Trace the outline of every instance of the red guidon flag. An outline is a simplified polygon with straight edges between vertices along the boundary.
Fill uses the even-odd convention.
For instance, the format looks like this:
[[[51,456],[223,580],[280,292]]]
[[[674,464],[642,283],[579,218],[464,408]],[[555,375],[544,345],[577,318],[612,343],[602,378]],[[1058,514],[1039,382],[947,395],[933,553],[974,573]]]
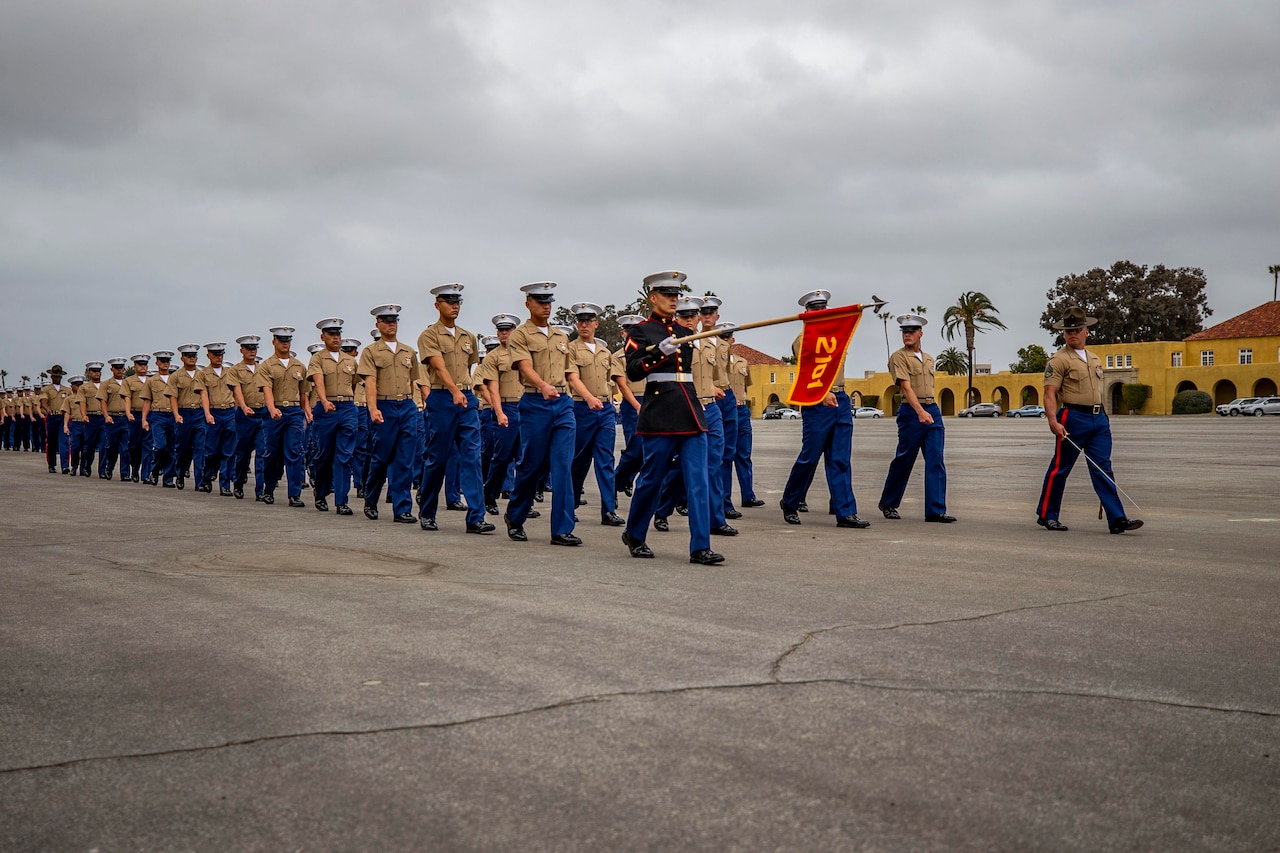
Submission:
[[[831,389],[850,341],[862,314],[860,304],[801,313],[799,317],[804,325],[797,360],[796,378],[788,396],[788,405],[813,405],[822,401]]]

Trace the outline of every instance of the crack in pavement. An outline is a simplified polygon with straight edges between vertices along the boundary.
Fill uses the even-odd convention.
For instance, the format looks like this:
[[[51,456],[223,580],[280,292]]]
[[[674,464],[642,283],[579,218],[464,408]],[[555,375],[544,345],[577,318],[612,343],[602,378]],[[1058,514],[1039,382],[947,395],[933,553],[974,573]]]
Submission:
[[[768,676],[775,682],[781,683],[779,676],[782,667],[788,658],[809,643],[815,637],[832,631],[853,628],[866,631],[888,631],[911,627],[923,627],[983,620],[1013,613],[1072,605],[1104,602],[1131,596],[1149,594],[1153,591],[1135,591],[1097,598],[1057,602],[1019,607],[968,616],[918,622],[906,622],[885,626],[863,626],[858,623],[851,623],[825,627],[806,633],[802,639],[792,645],[773,661]]]
[[[417,723],[362,729],[331,729],[267,735],[207,745],[141,752],[85,757],[34,765],[0,768],[0,776],[25,772],[68,768],[84,764],[197,754],[283,741],[330,737],[356,737],[422,731],[442,730],[511,719],[584,705],[602,703],[617,699],[671,696],[694,693],[801,687],[815,685],[840,685],[867,689],[915,693],[1005,696],[1041,696],[1099,700],[1280,719],[1280,711],[1186,703],[1146,697],[1050,689],[935,687],[901,685],[855,678],[828,677],[785,681],[774,680],[704,685],[696,685],[590,694],[523,709],[456,720],[428,723]]]

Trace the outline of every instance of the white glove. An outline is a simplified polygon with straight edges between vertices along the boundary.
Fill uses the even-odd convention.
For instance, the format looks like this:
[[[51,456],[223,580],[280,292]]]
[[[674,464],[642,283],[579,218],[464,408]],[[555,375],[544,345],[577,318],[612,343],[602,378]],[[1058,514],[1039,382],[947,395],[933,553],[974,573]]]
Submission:
[[[679,347],[674,341],[675,341],[674,337],[668,337],[658,344],[658,347],[661,353],[668,356],[678,353]]]

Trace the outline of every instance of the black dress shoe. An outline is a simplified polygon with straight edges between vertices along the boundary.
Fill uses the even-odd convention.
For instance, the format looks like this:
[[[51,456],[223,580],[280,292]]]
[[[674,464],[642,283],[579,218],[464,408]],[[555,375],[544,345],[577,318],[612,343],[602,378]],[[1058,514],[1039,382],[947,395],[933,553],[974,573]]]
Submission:
[[[581,544],[582,540],[573,534],[565,533],[555,535],[551,537],[550,544],[561,546],[576,546]]]
[[[763,500],[756,498],[748,500],[743,500],[740,505],[746,508],[754,508],[764,506],[766,502]]]
[[[618,516],[616,513],[610,512],[602,516],[601,523],[604,526],[612,526],[616,527],[621,526],[625,526],[625,520]]]
[[[465,502],[459,501],[451,501],[446,503],[446,509],[450,511],[467,511],[468,508]]]
[[[534,501],[540,503],[544,502],[544,491],[536,491],[534,495]]]
[[[588,504],[586,499],[580,495],[577,502],[577,506],[583,506]]]
[[[294,508],[300,508],[305,506],[304,501],[300,497],[290,496],[288,499],[288,506]]]
[[[49,473],[53,474],[57,473],[56,468],[55,466],[49,466],[48,469]]]
[[[466,532],[470,534],[487,534],[492,532],[496,529],[495,525],[486,521],[478,523],[467,523],[466,528]]]
[[[926,522],[947,524],[956,522],[956,518],[950,515],[943,513],[945,514],[930,515],[926,515],[925,520]]]
[[[789,506],[784,502],[780,501],[779,505],[783,515],[784,521],[789,524],[800,525],[801,521],[795,508]]]
[[[175,485],[173,481],[163,481],[161,484],[163,488],[175,488]]]
[[[634,488],[633,485],[627,485],[623,490],[628,497],[632,497]]]
[[[86,470],[82,470],[79,476],[87,478],[91,476],[90,472]]]
[[[541,512],[535,509],[531,509],[527,514],[527,518],[537,519],[541,517]]]
[[[435,517],[427,517],[423,516],[419,521],[421,529],[425,531],[438,531],[438,526]]]
[[[319,498],[314,501],[315,510],[327,512],[329,509],[327,502],[324,498]]]
[[[843,528],[865,529],[870,526],[869,522],[861,519],[856,515],[837,518],[837,528]]]
[[[362,488],[357,488],[355,494],[355,499],[365,499],[365,490]]]
[[[1120,517],[1113,523],[1109,527],[1110,534],[1119,534],[1128,531],[1137,529],[1143,526],[1144,522],[1137,519],[1129,519],[1125,517]]]
[[[212,483],[206,483],[203,488],[203,491],[208,494],[212,494],[213,487]]]
[[[140,482],[139,475],[136,474],[131,477],[132,482],[136,483]]]
[[[371,520],[377,520],[379,516],[379,511],[377,506],[375,505],[366,504],[363,510],[365,517]]]
[[[688,510],[686,505],[678,504],[674,507],[676,514],[686,517],[688,516]]]
[[[185,490],[185,477],[178,477],[176,481],[176,488],[179,490]]]
[[[264,493],[262,497],[262,502],[266,504],[270,505],[274,504],[274,497],[273,493]]]
[[[244,499],[244,492],[243,488],[237,487],[232,490],[233,497],[240,500]]]
[[[712,565],[720,563],[724,561],[724,556],[710,549],[701,549],[690,553],[690,563],[705,565]]]
[[[490,515],[499,515],[500,513],[496,503],[487,503],[486,506],[486,513]]]
[[[797,512],[808,513],[809,509],[806,502],[800,502],[795,508]]]
[[[68,468],[63,468],[62,467],[61,472],[64,476],[70,473],[70,469]]]
[[[655,516],[653,520],[653,528],[660,532],[669,532],[669,524],[666,517],[659,516]]]
[[[879,503],[878,508],[886,519],[895,520],[900,520],[901,516],[896,508],[887,506]]]
[[[626,531],[622,531],[622,540],[629,550],[630,554],[633,558],[654,558],[654,553],[643,540],[638,540],[631,537]]]
[[[502,490],[500,494],[500,498],[504,500],[510,500],[510,490]]]
[[[336,505],[335,510],[336,515],[343,516],[352,516],[353,512],[349,505],[344,504],[340,505]]]
[[[575,511],[572,515],[572,519],[575,524],[579,523],[580,519]]]
[[[709,532],[713,535],[728,536],[734,536],[738,535],[739,531],[728,524],[722,526],[711,528]]]
[[[396,514],[393,520],[395,523],[410,524],[418,523],[418,518],[411,512]]]
[[[510,539],[521,542],[527,541],[527,535],[523,527],[514,524],[505,513],[503,519],[507,529],[507,533]]]
[[[733,520],[741,519],[744,515],[742,513],[734,509],[730,509],[725,512],[726,519]]]
[[[219,492],[220,496],[226,497],[227,496],[233,496],[232,490],[224,487],[225,488],[220,488]]]
[[[1037,524],[1042,527],[1048,530],[1058,532],[1066,532],[1069,528],[1056,519],[1037,518]]]

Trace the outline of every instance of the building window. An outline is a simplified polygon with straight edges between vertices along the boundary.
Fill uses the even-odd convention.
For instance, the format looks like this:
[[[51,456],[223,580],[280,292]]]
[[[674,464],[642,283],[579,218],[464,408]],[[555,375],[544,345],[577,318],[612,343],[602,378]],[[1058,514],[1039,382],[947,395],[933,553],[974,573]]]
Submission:
[[[1125,354],[1124,358],[1125,362],[1125,368],[1132,368],[1132,354]]]
[[[790,374],[789,381],[790,382],[794,383],[795,379],[795,372],[791,372]]]
[[[1201,366],[1214,366],[1214,351],[1208,350],[1201,352]]]
[[[769,380],[771,384],[777,384],[777,376],[776,372],[770,372],[770,380]]]
[[[1251,348],[1243,348],[1239,350],[1239,364],[1244,365],[1253,364],[1253,352]]]
[[[1183,352],[1173,352],[1171,358],[1172,358],[1171,365],[1173,367],[1181,367],[1183,363]]]
[[[1114,367],[1114,356],[1110,355],[1106,355],[1106,368],[1110,369]]]

